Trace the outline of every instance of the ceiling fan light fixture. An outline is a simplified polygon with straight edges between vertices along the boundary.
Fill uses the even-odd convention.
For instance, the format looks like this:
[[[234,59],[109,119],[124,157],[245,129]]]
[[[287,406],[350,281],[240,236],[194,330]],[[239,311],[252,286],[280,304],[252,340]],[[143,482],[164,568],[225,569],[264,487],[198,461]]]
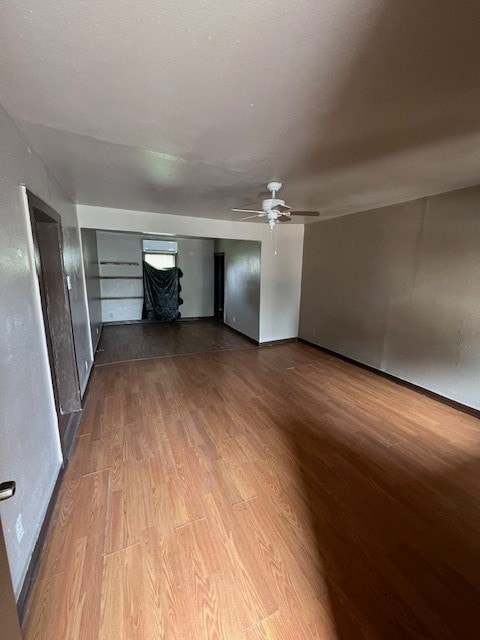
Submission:
[[[267,222],[272,232],[277,222],[290,222],[293,215],[315,217],[321,214],[317,211],[292,211],[290,206],[287,205],[284,200],[276,197],[278,190],[282,187],[282,183],[277,181],[272,181],[267,184],[267,190],[270,191],[272,197],[262,200],[262,211],[247,209],[231,209],[233,211],[257,215],[251,215],[246,218],[242,218],[242,220],[258,217],[267,217]]]

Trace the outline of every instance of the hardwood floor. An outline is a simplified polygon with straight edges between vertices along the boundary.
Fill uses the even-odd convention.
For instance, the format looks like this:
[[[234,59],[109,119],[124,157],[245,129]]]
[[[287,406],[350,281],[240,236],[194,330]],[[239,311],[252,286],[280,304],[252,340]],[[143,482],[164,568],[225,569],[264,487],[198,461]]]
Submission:
[[[235,332],[225,325],[210,319],[205,320],[165,323],[154,322],[150,323],[121,324],[104,326],[95,359],[97,365],[107,364],[115,362],[215,351],[248,348],[255,346],[249,339]]]
[[[394,383],[299,343],[279,346],[114,364],[96,369],[76,449],[67,472],[24,629],[26,640],[313,640],[478,639],[480,635],[480,421]]]

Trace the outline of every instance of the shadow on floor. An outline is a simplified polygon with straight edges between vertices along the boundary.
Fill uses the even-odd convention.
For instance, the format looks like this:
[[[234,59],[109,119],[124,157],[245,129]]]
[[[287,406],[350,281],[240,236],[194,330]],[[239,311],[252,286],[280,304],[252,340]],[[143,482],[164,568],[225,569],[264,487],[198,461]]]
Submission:
[[[317,551],[338,640],[450,639],[473,640],[480,637],[480,475],[479,452],[473,449],[478,438],[455,429],[456,411],[440,407],[438,425],[433,419],[414,417],[416,407],[388,406],[372,396],[372,410],[367,406],[355,406],[355,396],[346,397],[344,419],[338,419],[339,407],[335,407],[335,417],[329,415],[327,406],[321,407],[302,385],[303,407],[291,405],[285,408],[288,418],[283,424],[296,457],[316,543]],[[318,407],[316,414],[310,409],[316,402]],[[295,398],[295,388],[289,392]]]

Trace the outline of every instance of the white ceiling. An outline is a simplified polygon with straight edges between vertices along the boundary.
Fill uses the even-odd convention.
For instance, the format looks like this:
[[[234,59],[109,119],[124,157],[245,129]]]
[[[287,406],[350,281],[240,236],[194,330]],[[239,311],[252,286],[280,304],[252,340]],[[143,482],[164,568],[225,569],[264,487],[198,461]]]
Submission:
[[[480,8],[478,0],[229,0],[18,0],[3,5],[0,32],[0,100],[76,201],[81,203],[180,214],[230,218],[229,207],[251,205],[263,196],[263,185],[270,179],[282,179],[286,185],[281,194],[294,208],[319,208],[325,218],[480,183]]]

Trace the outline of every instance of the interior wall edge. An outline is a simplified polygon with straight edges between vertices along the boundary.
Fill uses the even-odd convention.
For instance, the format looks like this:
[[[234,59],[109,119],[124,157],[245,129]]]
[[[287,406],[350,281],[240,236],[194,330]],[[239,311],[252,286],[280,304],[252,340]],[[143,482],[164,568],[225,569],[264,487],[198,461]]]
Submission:
[[[473,409],[480,409],[480,260],[480,186],[455,191],[308,225],[305,231],[299,337]]]
[[[82,284],[85,300],[85,312],[87,320],[89,326],[91,326],[91,322],[90,311],[88,303],[88,293],[87,288],[83,246],[80,228],[78,225],[79,240],[80,260],[82,279]],[[81,395],[83,396],[86,387],[90,376],[92,365],[94,360],[95,350],[93,343],[93,337],[90,332],[90,339],[88,342],[91,360],[88,370],[87,375],[81,384]],[[78,224],[78,216],[77,218],[77,226]]]
[[[146,212],[78,204],[77,208],[80,227],[108,231],[123,231],[148,234],[189,236],[208,238],[248,240],[259,240],[262,244],[262,268],[260,288],[260,321],[259,338],[260,342],[297,337],[298,331],[304,224],[277,225],[277,252],[275,256],[273,238],[267,224],[243,222]]]

